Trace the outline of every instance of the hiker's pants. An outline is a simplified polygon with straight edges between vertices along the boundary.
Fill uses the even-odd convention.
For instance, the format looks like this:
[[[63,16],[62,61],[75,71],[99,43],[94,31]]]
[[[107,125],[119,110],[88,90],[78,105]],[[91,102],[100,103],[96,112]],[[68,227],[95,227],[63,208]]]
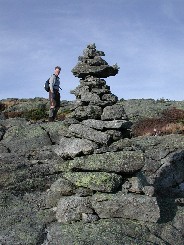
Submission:
[[[50,107],[49,116],[51,118],[54,120],[56,118],[58,110],[59,110],[60,106],[60,94],[58,90],[54,90],[54,93],[49,92]]]

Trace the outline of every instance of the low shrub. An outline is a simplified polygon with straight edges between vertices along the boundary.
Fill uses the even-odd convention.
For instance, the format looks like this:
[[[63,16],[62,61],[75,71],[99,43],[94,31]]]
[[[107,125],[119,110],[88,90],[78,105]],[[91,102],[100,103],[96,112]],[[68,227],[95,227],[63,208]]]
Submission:
[[[72,112],[68,109],[64,110],[60,111],[62,110],[60,110],[57,115],[57,119],[63,121],[66,117],[67,115],[71,113]]]
[[[19,111],[9,111],[11,112],[6,111],[5,110],[4,115],[6,119],[11,118],[18,118],[16,117],[26,118],[27,120],[31,120],[35,121],[47,118],[48,116],[47,111],[44,109],[42,109],[38,108],[40,109],[35,109],[28,111],[21,112]]]
[[[57,115],[57,120],[62,121],[66,118],[66,114],[62,113],[61,113]]]
[[[29,111],[23,113],[23,118],[24,116],[27,120],[31,120],[36,121],[38,120],[45,119],[48,117],[48,113],[46,109],[38,108],[37,109],[33,109]]]
[[[174,107],[173,107],[163,111],[160,117],[154,118],[145,118],[139,121],[133,125],[132,130],[132,134],[135,138],[137,136],[150,135],[161,135],[175,133],[179,133],[184,134],[184,110],[178,109]]]
[[[4,104],[0,102],[0,112],[4,111],[6,107],[5,104]]]
[[[162,117],[165,121],[166,120],[171,123],[174,122],[181,122],[183,121],[184,123],[184,110],[178,109],[176,107],[172,107],[172,108],[167,109],[162,112],[162,114],[161,119]]]
[[[3,113],[6,119],[11,118],[22,117],[23,113],[24,112],[11,111],[9,112],[7,111]]]

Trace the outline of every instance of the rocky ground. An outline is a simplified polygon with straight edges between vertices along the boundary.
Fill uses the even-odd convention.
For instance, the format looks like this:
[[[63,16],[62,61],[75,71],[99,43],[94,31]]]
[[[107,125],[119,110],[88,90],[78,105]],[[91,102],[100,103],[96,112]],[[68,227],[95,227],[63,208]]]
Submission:
[[[184,110],[184,101],[175,101],[162,99],[158,100],[150,99],[131,99],[127,100],[121,99],[117,103],[123,106],[128,117],[130,121],[135,122],[143,118],[153,118],[161,115],[161,113],[165,110],[173,107]],[[38,109],[44,110],[48,115],[49,107],[49,103],[48,99],[43,98],[23,99],[10,98],[6,99],[0,100],[0,105],[1,113],[0,115],[1,119],[8,117],[14,117],[13,113],[18,113],[23,112],[23,113],[27,112],[31,112],[33,110],[40,110]],[[71,101],[61,101],[61,107],[58,114],[68,114],[71,108],[75,106],[76,100]],[[25,117],[24,113],[21,117]]]
[[[100,76],[106,77],[117,74],[118,70],[117,66],[110,66],[99,57],[105,54],[97,50],[94,44],[87,47],[79,58],[79,63],[73,70],[74,75],[80,77],[80,85],[72,93],[76,95],[76,100],[72,102],[63,102],[61,110],[67,112],[66,118],[49,124],[45,119],[31,120],[24,118],[24,113],[14,118],[7,117],[7,110],[15,112],[25,111],[48,108],[48,101],[40,98],[29,100],[20,100],[10,99],[1,101],[0,132],[0,244],[5,245],[131,245],[146,245],[150,244],[167,245],[183,245],[184,237],[184,135],[178,134],[131,137],[131,127],[136,121],[144,117],[159,115],[160,111],[173,105],[183,110],[184,103],[180,102],[145,100],[118,100],[116,96],[111,94],[109,86]]]
[[[84,140],[71,136],[70,126],[66,122],[40,123],[32,124],[24,119],[7,119],[0,121],[1,128],[0,155],[1,172],[0,183],[1,191],[0,240],[1,244],[64,244],[159,244],[183,244],[184,232],[184,192],[182,184],[184,180],[184,136],[178,135],[140,137],[120,139],[100,150],[98,143],[89,144],[91,140]],[[63,145],[63,140],[68,141]]]

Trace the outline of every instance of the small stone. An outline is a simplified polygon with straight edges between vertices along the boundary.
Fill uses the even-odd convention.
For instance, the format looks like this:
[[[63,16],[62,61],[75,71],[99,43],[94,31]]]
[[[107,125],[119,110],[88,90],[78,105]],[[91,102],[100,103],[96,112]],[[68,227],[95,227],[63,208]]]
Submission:
[[[69,223],[73,221],[78,221],[82,219],[82,213],[90,214],[94,213],[93,212],[90,201],[88,197],[84,197],[72,196],[70,197],[63,197],[58,203],[56,214],[56,220],[57,218],[58,222],[65,223]]]
[[[99,219],[98,215],[94,214],[90,214],[82,213],[82,221],[85,223],[89,223],[99,220]]]
[[[144,186],[142,189],[142,191],[146,194],[144,195],[150,196],[154,196],[155,192],[155,190],[153,186]]]
[[[127,119],[127,117],[125,113],[124,108],[123,109],[122,105],[118,105],[116,104],[114,105],[105,107],[103,110],[103,112],[101,118],[103,120],[107,120],[122,119]]]

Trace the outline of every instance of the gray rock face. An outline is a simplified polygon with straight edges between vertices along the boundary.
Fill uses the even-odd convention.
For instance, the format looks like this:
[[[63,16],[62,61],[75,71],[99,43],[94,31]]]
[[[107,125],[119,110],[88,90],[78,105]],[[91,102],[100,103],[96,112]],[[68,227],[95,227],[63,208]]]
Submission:
[[[84,120],[83,119],[82,124],[87,126],[91,128],[93,128],[98,130],[113,129],[119,129],[126,128],[127,122],[126,120],[118,120],[108,121],[104,121],[92,119],[87,119],[89,120]]]
[[[62,196],[69,196],[75,193],[76,186],[69,181],[63,178],[59,178],[51,185],[49,190],[47,192],[45,204],[46,204],[46,208],[51,208],[56,207],[58,202]]]
[[[15,127],[19,128],[20,124],[14,120],[9,128],[5,126],[5,133],[1,141],[2,151],[0,155],[1,173],[0,179],[1,193],[0,204],[1,214],[0,218],[1,230],[0,243],[15,244],[57,244],[90,243],[95,244],[98,238],[98,244],[110,243],[122,245],[122,241],[126,244],[174,244],[177,238],[177,243],[183,245],[183,222],[182,217],[184,210],[182,202],[184,195],[179,189],[180,183],[183,183],[183,152],[184,141],[182,135],[174,135],[159,137],[141,137],[129,139],[122,139],[110,145],[116,151],[95,154],[91,152],[85,156],[75,156],[73,160],[65,160],[55,153],[55,145],[41,145],[37,145],[37,149],[24,147],[24,145],[19,145],[19,151],[14,152],[7,148],[9,143],[6,148],[3,144],[11,135],[9,129]],[[39,138],[41,134],[40,127],[44,132],[48,132],[54,141],[57,130],[60,138],[68,140],[85,140],[82,138],[66,138],[66,127],[57,125],[45,124],[41,127],[37,125],[31,126],[22,124],[21,130],[37,128]],[[121,121],[102,121],[91,121],[94,130],[98,132],[113,130],[121,126]],[[84,121],[79,125],[86,126]],[[173,172],[174,179],[170,179]],[[90,125],[90,120],[86,122]],[[97,130],[96,127],[103,128]],[[47,230],[43,229],[47,225]]]
[[[28,127],[24,125],[19,125],[21,126],[14,126],[9,128],[4,136],[2,141],[1,142],[13,152],[18,152],[24,149],[25,150],[29,151],[32,149],[36,149],[41,147],[39,146],[51,145],[52,143],[46,132],[38,125],[29,125]]]
[[[84,157],[77,158],[77,157],[73,160],[69,161],[65,164],[61,163],[60,167],[58,167],[62,170],[69,170],[76,169],[84,171],[102,171],[120,173],[133,173],[141,169],[144,165],[144,157],[142,152],[140,151],[122,151],[120,152],[109,152],[101,154],[95,154]]]
[[[55,147],[55,150],[54,150],[57,155],[65,157],[71,157],[73,158],[81,154],[85,155],[88,154],[92,154],[95,148],[96,150],[97,146],[95,143],[88,140],[87,139],[71,138],[62,137],[60,140],[59,145]]]
[[[90,102],[96,104],[98,104],[100,102],[100,98],[99,95],[91,93],[92,92],[87,92],[89,93],[86,93],[82,95],[81,96],[81,101],[84,102]]]
[[[157,224],[151,224],[146,221],[144,225],[142,222],[134,220],[121,218],[114,219],[101,219],[97,222],[83,225],[85,224],[78,222],[71,224],[63,224],[53,223],[48,226],[47,230],[49,235],[51,234],[45,242],[44,245],[48,243],[51,245],[59,244],[62,241],[66,245],[76,244],[79,245],[84,244],[97,245],[101,244],[114,245],[121,245],[123,244],[130,245],[134,244],[139,245],[148,245],[157,244],[161,245],[172,244],[176,244],[176,240],[178,245],[183,245],[183,239],[177,230],[173,226],[168,224],[167,227],[162,227]]]
[[[3,153],[8,153],[9,151],[9,149],[7,147],[0,143],[0,154]]]
[[[76,119],[81,120],[79,121],[90,118],[96,119],[100,119],[100,117],[102,113],[102,108],[96,105],[91,105],[87,106],[80,106],[75,109],[72,113],[72,116]]]
[[[124,110],[122,106],[120,105],[114,105],[112,106],[108,106],[104,108],[103,113],[101,116],[102,121],[103,120],[107,120],[126,119],[125,111]]]
[[[183,181],[184,177],[183,172],[184,174],[184,169],[183,160],[184,154],[183,150],[184,142],[184,136],[170,135],[169,136],[155,137],[141,137],[137,139],[135,137],[134,141],[137,147],[141,148],[142,150],[146,149],[145,152],[145,164],[142,170],[142,173],[147,182],[147,185],[153,185],[159,192],[172,186],[178,186]]]
[[[58,222],[65,223],[69,223],[73,221],[77,221],[81,220],[81,217],[83,213],[86,214],[93,214],[93,209],[92,209],[90,201],[88,197],[78,197],[73,196],[71,197],[65,197],[59,200],[56,213],[56,217],[58,221]]]
[[[102,218],[111,218],[116,217],[128,218],[137,220],[153,222],[157,222],[160,217],[160,211],[155,197],[144,197],[141,195],[134,195],[130,194],[126,195],[117,193],[119,194],[111,195],[94,195],[93,198],[92,205],[94,209],[101,219]]]
[[[107,134],[88,127],[80,124],[69,125],[69,131],[73,133],[75,136],[86,139],[99,143],[104,144],[108,144],[108,143],[110,140],[110,136]]]

